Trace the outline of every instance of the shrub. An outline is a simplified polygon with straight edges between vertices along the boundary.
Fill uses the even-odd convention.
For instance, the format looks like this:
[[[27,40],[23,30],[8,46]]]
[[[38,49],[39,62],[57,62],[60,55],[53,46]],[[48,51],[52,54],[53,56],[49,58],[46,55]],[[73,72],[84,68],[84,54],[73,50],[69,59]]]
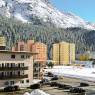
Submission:
[[[55,77],[51,78],[51,80],[58,80],[58,77],[57,76],[53,76]]]
[[[39,89],[40,88],[40,84],[34,84],[30,86],[30,89]]]
[[[87,83],[80,83],[80,87],[85,87],[90,85]]]

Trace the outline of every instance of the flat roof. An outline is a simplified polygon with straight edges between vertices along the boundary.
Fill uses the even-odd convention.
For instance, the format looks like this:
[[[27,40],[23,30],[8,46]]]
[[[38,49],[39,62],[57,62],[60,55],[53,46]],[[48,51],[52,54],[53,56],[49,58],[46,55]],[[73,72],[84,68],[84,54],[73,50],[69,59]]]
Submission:
[[[19,53],[29,54],[33,54],[31,55],[39,54],[37,52],[33,52],[25,51],[17,51],[5,50],[0,50],[0,53],[14,53],[21,54]]]

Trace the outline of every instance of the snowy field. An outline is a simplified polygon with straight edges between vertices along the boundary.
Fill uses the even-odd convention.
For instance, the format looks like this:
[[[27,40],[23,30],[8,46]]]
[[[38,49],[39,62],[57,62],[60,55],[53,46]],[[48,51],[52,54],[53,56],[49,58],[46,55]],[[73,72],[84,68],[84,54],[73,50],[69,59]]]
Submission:
[[[68,66],[55,66],[51,69],[45,69],[45,73],[50,72],[54,74],[54,75],[61,76],[70,77],[74,78],[78,78],[84,80],[95,82],[95,68],[88,68],[82,67]]]

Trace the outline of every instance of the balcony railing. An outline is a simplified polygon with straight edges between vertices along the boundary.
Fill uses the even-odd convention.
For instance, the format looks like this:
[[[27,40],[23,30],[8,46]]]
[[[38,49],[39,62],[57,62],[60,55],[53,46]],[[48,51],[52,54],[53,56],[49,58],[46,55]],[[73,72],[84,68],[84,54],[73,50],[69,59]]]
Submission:
[[[28,70],[28,67],[0,67],[0,71],[6,71],[19,70]]]
[[[0,75],[0,80],[4,80],[11,79],[19,79],[28,78],[28,77],[27,73],[26,75],[11,75],[3,76],[5,75]]]

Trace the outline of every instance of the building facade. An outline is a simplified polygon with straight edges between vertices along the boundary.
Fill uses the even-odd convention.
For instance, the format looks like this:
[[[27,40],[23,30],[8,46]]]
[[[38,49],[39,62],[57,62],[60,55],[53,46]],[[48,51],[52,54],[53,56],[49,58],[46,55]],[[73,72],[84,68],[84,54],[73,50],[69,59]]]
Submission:
[[[33,67],[34,71],[33,69],[34,74],[33,75],[35,76],[33,77],[37,79],[38,77],[38,79],[41,78],[42,74],[42,71],[46,64],[47,58],[47,45],[43,44],[45,43],[38,42],[34,42],[34,40],[27,40],[26,44],[24,41],[22,41],[17,43],[15,47],[12,47],[12,51],[24,51],[37,53],[37,54],[33,56],[34,63]]]
[[[75,61],[75,44],[71,43],[64,42],[60,42],[60,43],[53,44],[53,61],[55,65],[69,64]]]
[[[34,43],[34,40],[27,40],[27,44],[26,42],[27,47],[27,51],[32,51],[32,47]]]
[[[34,61],[42,63],[45,63],[47,60],[47,45],[46,45],[43,43],[39,42],[35,42],[32,46],[32,52],[34,52],[38,53],[38,54],[34,56]]]
[[[27,40],[27,42],[22,41],[18,41],[15,46],[12,47],[12,51],[26,51],[31,52],[32,50],[32,46],[34,42],[34,40]]]
[[[33,55],[34,55],[33,53],[25,52],[20,52],[4,51],[0,51],[0,87],[4,88],[5,87],[9,86],[18,85],[20,87],[28,87],[32,84],[33,78]]]
[[[39,54],[35,55],[34,56],[34,67],[33,65],[34,69],[34,78],[36,79],[39,78],[37,79],[42,79],[43,73],[42,72],[44,67],[45,67],[47,60],[47,45],[46,45],[43,43],[39,42],[35,42],[32,47],[32,52],[36,52]]]
[[[6,41],[5,37],[1,36],[0,37],[0,50],[5,50],[6,46]]]

